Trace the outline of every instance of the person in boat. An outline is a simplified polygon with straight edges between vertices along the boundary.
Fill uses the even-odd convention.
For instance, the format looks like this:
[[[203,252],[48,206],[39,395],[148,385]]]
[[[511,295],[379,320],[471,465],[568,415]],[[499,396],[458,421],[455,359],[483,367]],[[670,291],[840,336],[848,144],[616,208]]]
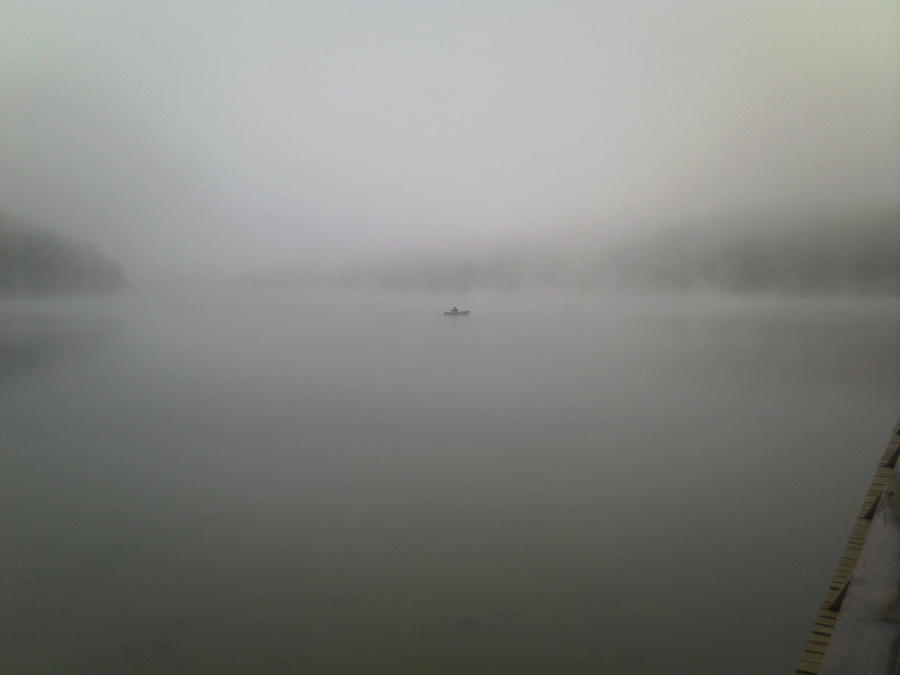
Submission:
[[[453,312],[457,312],[459,311],[457,307],[455,306],[453,306],[451,310]]]

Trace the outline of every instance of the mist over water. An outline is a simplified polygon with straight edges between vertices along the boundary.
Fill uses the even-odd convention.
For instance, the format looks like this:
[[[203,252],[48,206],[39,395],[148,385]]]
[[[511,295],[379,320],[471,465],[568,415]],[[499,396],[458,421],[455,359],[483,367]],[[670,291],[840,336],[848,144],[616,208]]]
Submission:
[[[0,8],[0,73],[4,124],[0,128],[0,213],[91,243],[124,267],[130,279],[142,283],[259,273],[286,268],[317,272],[354,265],[413,265],[425,259],[428,273],[458,256],[497,267],[494,249],[525,247],[532,238],[564,259],[642,234],[697,221],[713,232],[813,220],[840,214],[847,228],[859,224],[855,211],[884,208],[897,215],[900,147],[900,45],[895,30],[900,14],[893,3],[817,0],[737,2],[697,0],[661,5],[613,2],[412,4],[405,2],[298,3],[191,0],[164,6],[125,0],[114,12],[105,1],[6,3]]]
[[[129,296],[103,300],[4,301],[0,308],[0,427],[7,470],[0,474],[4,540],[2,669],[9,672],[498,672],[783,672],[793,666],[900,403],[896,357],[900,327],[895,300],[574,295],[256,294],[205,294],[171,299]],[[473,311],[467,319],[441,315],[452,303]]]
[[[513,3],[305,2],[0,2],[0,672],[767,673],[793,668],[900,404],[897,250],[900,246],[900,12],[896,4],[811,0]],[[453,304],[472,311],[468,318],[442,315]]]

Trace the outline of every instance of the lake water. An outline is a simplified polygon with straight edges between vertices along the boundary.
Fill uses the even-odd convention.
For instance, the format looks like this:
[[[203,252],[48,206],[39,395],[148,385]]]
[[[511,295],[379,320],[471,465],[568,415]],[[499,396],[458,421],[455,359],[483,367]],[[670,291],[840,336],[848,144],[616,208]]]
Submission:
[[[795,664],[898,411],[899,314],[895,299],[659,298],[525,296],[307,295],[196,295],[164,300],[125,296],[104,300],[6,301],[0,305],[0,520],[2,524],[0,668],[3,672],[458,672],[787,673]],[[473,310],[468,318],[444,317],[441,310],[453,303]]]

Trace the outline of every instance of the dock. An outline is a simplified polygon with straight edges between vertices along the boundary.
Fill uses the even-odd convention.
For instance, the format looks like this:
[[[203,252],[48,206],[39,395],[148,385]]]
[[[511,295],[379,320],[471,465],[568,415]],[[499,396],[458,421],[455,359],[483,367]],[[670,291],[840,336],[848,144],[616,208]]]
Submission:
[[[900,675],[900,472],[896,471],[900,448],[900,419],[898,419],[873,477],[830,585],[803,650],[795,673],[801,675],[834,675],[864,673],[875,675]]]

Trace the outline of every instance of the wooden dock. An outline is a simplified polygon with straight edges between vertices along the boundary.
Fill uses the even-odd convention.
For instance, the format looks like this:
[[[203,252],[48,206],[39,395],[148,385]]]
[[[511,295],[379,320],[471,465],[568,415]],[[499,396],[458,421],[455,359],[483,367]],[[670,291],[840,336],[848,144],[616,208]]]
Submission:
[[[900,453],[900,419],[897,420],[886,449],[880,460],[835,573],[808,638],[795,673],[803,675],[820,675],[825,672],[829,647],[836,626],[841,616],[841,609],[857,570],[857,564],[863,551],[875,515],[893,493],[885,493],[893,477]],[[897,579],[890,579],[893,585]]]

